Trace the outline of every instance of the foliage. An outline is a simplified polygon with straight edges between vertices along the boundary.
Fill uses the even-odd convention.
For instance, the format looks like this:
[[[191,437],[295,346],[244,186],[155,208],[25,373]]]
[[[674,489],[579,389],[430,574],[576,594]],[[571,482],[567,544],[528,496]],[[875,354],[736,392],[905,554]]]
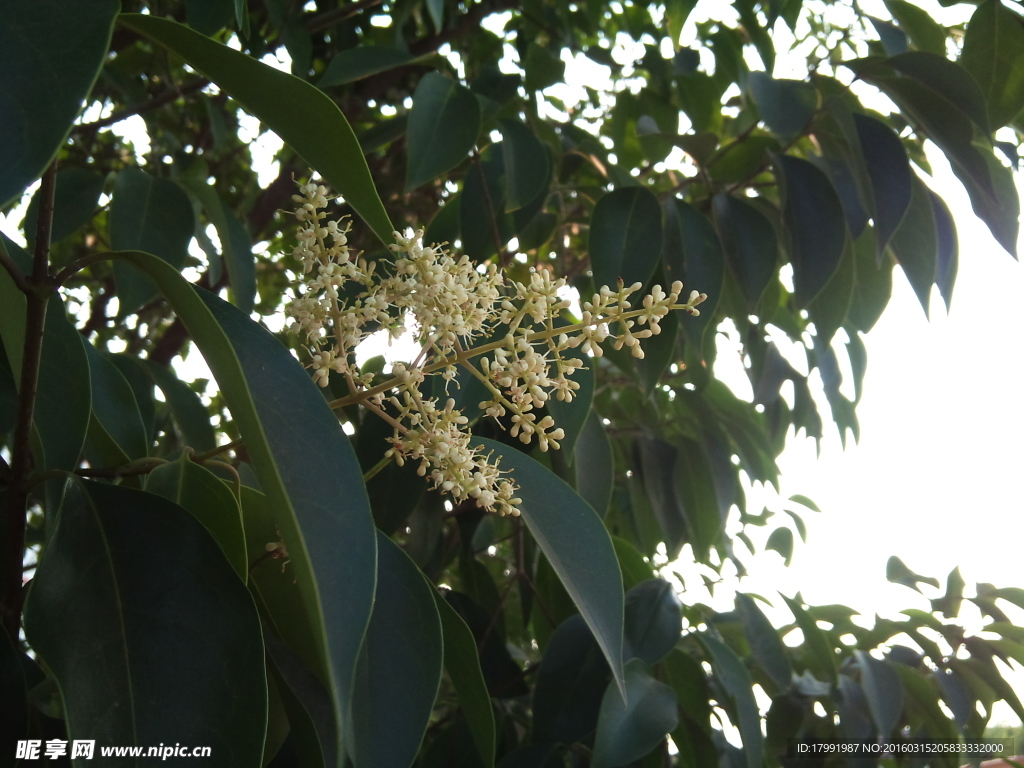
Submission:
[[[844,438],[858,435],[856,408],[866,363],[863,339],[885,308],[898,264],[928,312],[933,292],[951,302],[959,256],[953,217],[931,186],[926,140],[942,150],[995,239],[1015,257],[1020,210],[1012,175],[1024,126],[1024,25],[1017,10],[986,0],[947,28],[907,1],[887,0],[888,20],[822,0],[723,3],[695,22],[691,0],[661,4],[490,0],[256,1],[12,0],[1,7],[0,203],[9,211],[30,193],[22,239],[0,241],[0,416],[5,449],[0,731],[6,739],[96,739],[98,746],[211,745],[214,764],[242,766],[762,766],[791,765],[790,740],[910,736],[963,742],[982,735],[997,700],[1024,711],[995,661],[1024,660],[1024,633],[1003,611],[1024,604],[1024,591],[979,584],[971,595],[955,570],[931,609],[864,623],[848,608],[783,598],[794,622],[776,629],[754,595],[737,594],[734,611],[717,612],[671,584],[673,559],[698,563],[710,588],[754,551],[751,528],[771,525],[766,545],[789,559],[813,502],[801,495],[757,515],[743,491],[752,483],[778,486],[777,458],[794,432],[822,439],[825,410]],[[318,345],[283,329],[283,308],[300,298],[293,223],[281,214],[311,168],[340,195],[329,215],[354,215],[346,246],[394,279],[393,228],[426,226],[425,241],[453,243],[444,271],[499,275],[510,285],[563,279],[585,299],[602,286],[684,284],[709,296],[694,315],[668,313],[631,355],[607,338],[575,373],[574,398],[531,400],[556,452],[517,438],[494,390],[456,371],[458,407],[479,446],[515,478],[520,516],[486,515],[473,494],[446,498],[409,463],[394,462],[397,419],[365,389],[388,391],[403,369],[377,358],[328,366]],[[719,335],[739,337],[754,401],[740,399],[714,375]],[[495,351],[503,343],[458,332],[447,350],[423,346],[430,367]],[[262,184],[245,114],[282,139],[274,180]],[[183,381],[180,361],[199,350],[216,382]],[[566,78],[585,64],[605,74],[574,102]],[[118,126],[132,116],[143,118],[151,149],[143,156]],[[992,620],[981,635],[967,633],[958,617],[966,600]],[[911,589],[932,581],[893,558],[887,576]],[[544,333],[584,320],[560,299]],[[782,57],[807,62],[806,78],[775,78]],[[404,319],[392,301],[364,330]],[[291,74],[261,61],[287,51]],[[366,295],[340,292],[338,307],[354,308]],[[802,765],[842,765],[840,757],[799,761]],[[513,316],[529,295],[506,295]]]

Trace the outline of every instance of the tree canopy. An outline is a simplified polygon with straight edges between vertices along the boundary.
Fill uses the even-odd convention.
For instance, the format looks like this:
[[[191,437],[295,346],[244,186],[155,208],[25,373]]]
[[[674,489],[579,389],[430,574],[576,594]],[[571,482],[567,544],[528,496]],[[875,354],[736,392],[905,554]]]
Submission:
[[[856,409],[868,360],[864,342],[903,273],[927,312],[953,300],[959,253],[954,217],[931,181],[926,141],[942,151],[995,240],[1016,259],[1020,209],[1014,180],[1024,123],[1024,17],[996,0],[957,5],[964,23],[946,25],[906,0],[871,5],[820,0],[637,3],[630,0],[309,0],[9,0],[0,11],[0,204],[7,213],[28,201],[20,231],[0,238],[0,425],[3,507],[0,747],[67,740],[60,758],[82,760],[73,745],[210,747],[214,765],[289,768],[726,766],[962,765],[1000,700],[1024,715],[1000,663],[1024,662],[1024,633],[1003,610],[1024,605],[1024,589],[967,584],[955,569],[931,608],[871,622],[843,605],[810,606],[798,595],[739,594],[727,613],[690,598],[666,563],[696,562],[710,588],[757,553],[751,528],[768,527],[767,547],[789,559],[817,505],[800,494],[759,513],[746,502],[751,484],[779,487],[776,460],[794,435],[859,437]],[[738,337],[754,397],[741,399],[715,375],[718,334]],[[854,763],[847,752],[794,753],[797,740],[836,745],[842,739],[919,745]],[[371,335],[413,338],[411,359],[357,356],[356,348]],[[941,582],[891,559],[887,578],[912,588]],[[182,360],[202,355],[213,380],[183,379]],[[959,613],[968,602],[989,621],[981,634],[966,631]],[[255,151],[256,134],[279,136],[281,148],[270,161]],[[793,621],[773,627],[762,605],[786,606]],[[142,121],[149,151],[126,130],[126,120]]]

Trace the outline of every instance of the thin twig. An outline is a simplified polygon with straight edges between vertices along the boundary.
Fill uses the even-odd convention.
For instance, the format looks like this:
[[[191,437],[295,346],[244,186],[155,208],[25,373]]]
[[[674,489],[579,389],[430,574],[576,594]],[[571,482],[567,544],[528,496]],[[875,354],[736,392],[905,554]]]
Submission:
[[[186,84],[170,89],[142,103],[117,111],[106,117],[91,123],[81,124],[74,127],[72,132],[79,133],[86,133],[104,128],[136,115],[153,110],[170,103],[190,93],[200,90],[210,84],[211,81],[205,78],[198,78]]]
[[[364,11],[383,4],[383,0],[362,0],[323,13],[313,17],[306,23],[306,30],[311,33],[319,32],[328,29],[336,24],[353,17]]]
[[[235,449],[243,445],[244,441],[241,439],[237,439],[226,444],[193,456],[192,461],[201,465],[208,460]]]

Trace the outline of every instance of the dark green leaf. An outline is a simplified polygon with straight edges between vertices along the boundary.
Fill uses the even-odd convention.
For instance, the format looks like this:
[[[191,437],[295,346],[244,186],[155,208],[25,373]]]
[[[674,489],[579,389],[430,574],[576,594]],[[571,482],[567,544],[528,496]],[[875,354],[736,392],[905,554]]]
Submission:
[[[775,156],[775,161],[783,188],[786,224],[791,234],[790,259],[793,267],[795,294],[798,302],[806,304],[819,294],[836,271],[844,250],[846,239],[846,226],[842,206],[827,176],[810,162],[791,156]]]
[[[614,549],[606,529],[592,508],[566,484],[531,458],[494,441],[474,439],[501,460],[502,470],[512,470],[512,476],[519,487],[517,494],[522,500],[521,515],[597,639],[615,677],[622,687],[623,604],[622,579]]]
[[[191,66],[208,77],[279,136],[323,175],[326,180],[367,223],[382,242],[391,243],[393,228],[377,193],[358,142],[348,122],[333,101],[309,83],[260,62],[247,55],[210,40],[174,22],[150,16],[126,14],[119,17],[120,23],[178,54]]]
[[[812,156],[808,158],[826,174],[833,185],[842,205],[851,237],[856,238],[861,234],[867,224],[870,215],[866,209],[860,197],[857,178],[849,166],[847,159],[841,156]]]
[[[568,618],[559,625],[546,646],[533,696],[533,739],[538,742],[571,743],[585,739],[596,728],[601,700],[610,679],[610,671],[598,645],[582,616],[576,614]]]
[[[636,657],[651,665],[661,660],[671,651],[681,634],[681,603],[671,584],[661,578],[654,578],[632,587],[625,595],[625,647],[624,654],[627,658]]]
[[[104,62],[119,4],[116,0],[99,0],[68,13],[66,5],[58,0],[15,0],[4,5],[0,12],[0,70],[5,74],[0,90],[0,114],[4,115],[0,128],[0,206],[5,206],[41,175],[65,139]]]
[[[593,367],[596,363],[591,359],[588,367],[579,369],[571,376],[579,385],[579,389],[575,390],[572,401],[568,402],[553,398],[547,401],[546,406],[555,423],[564,430],[565,436],[560,443],[560,448],[568,463],[574,460],[576,445],[590,416],[595,386]]]
[[[117,368],[91,345],[86,343],[92,393],[93,426],[98,427],[105,436],[104,443],[108,441],[116,461],[120,464],[147,456],[149,447],[146,432],[134,395],[127,381]]]
[[[751,72],[747,80],[747,87],[756,105],[761,118],[768,127],[781,138],[789,139],[803,132],[818,106],[818,91],[810,84],[802,81],[774,79],[767,72]]]
[[[677,453],[674,470],[675,485],[684,515],[690,542],[699,561],[706,559],[712,546],[718,542],[724,523],[718,503],[714,477],[707,452],[697,442],[683,438],[676,441]]]
[[[603,518],[610,502],[614,480],[614,459],[610,442],[599,417],[595,411],[590,411],[578,438],[574,458],[575,486],[580,496]]]
[[[661,252],[662,238],[662,213],[657,199],[652,192],[642,187],[619,188],[602,197],[595,206],[591,218],[588,249],[596,287],[607,286],[614,290],[620,278],[627,287],[635,283],[646,284],[653,274]]]
[[[908,50],[908,38],[905,32],[895,25],[869,15],[868,17],[879,36],[886,54],[890,56],[901,54]]]
[[[872,217],[874,221],[876,238],[876,259],[880,263],[885,248],[900,224],[911,202],[913,177],[905,149],[893,130],[879,121],[863,115],[856,114],[852,116],[870,183],[873,200]]]
[[[459,204],[460,226],[463,252],[475,261],[481,261],[503,250],[514,232],[513,217],[505,212],[504,197],[504,162],[500,147],[492,147],[482,159],[474,161],[467,171]]]
[[[184,265],[188,246],[194,232],[194,217],[191,203],[179,186],[169,180],[155,178],[136,167],[130,166],[121,171],[117,177],[111,202],[109,217],[111,247],[115,250],[136,250],[154,254],[178,270]],[[128,264],[117,262],[114,266],[119,302],[118,317],[126,317],[156,295],[157,289],[151,282]]]
[[[712,179],[723,184],[742,182],[758,173],[768,165],[768,151],[780,151],[781,145],[775,137],[764,135],[752,135],[725,145],[709,160],[708,171]]]
[[[641,348],[645,357],[634,359],[634,367],[644,393],[649,396],[654,390],[671,363],[680,359],[677,346],[680,325],[679,312],[671,312],[660,322],[660,332],[641,342]]]
[[[155,439],[156,403],[153,390],[154,385],[143,360],[127,353],[111,354],[107,353],[106,357],[118,370],[128,383],[134,396],[145,431],[147,445],[152,445]]]
[[[942,611],[944,618],[957,618],[963,599],[963,591],[965,584],[958,567],[950,572],[947,577],[945,593],[943,597],[932,601],[932,611]]]
[[[712,205],[716,228],[721,239],[722,249],[750,310],[756,307],[766,286],[775,273],[778,256],[778,247],[774,229],[769,221],[754,207],[741,199],[719,194],[714,197]]]
[[[867,333],[878,320],[888,303],[892,290],[892,274],[894,263],[890,256],[884,255],[881,265],[877,264],[873,233],[868,229],[853,243],[856,281],[848,317],[860,331]]]
[[[944,201],[930,189],[926,188],[929,200],[935,220],[936,232],[938,241],[935,283],[945,303],[948,312],[951,302],[951,298],[958,267],[958,260],[959,254],[957,232],[952,215]]]
[[[704,632],[700,637],[700,642],[710,651],[712,668],[715,676],[731,700],[735,721],[743,743],[747,768],[762,768],[763,758],[763,737],[761,729],[761,720],[757,704],[754,698],[751,679],[746,668],[730,647],[714,636]]]
[[[932,286],[937,280],[938,241],[935,218],[928,191],[921,179],[914,177],[912,188],[913,192],[910,205],[904,218],[891,242],[892,250],[926,313],[928,313]]]
[[[667,281],[681,280],[685,285],[684,296],[689,296],[689,291],[696,290],[709,296],[700,307],[700,315],[696,317],[683,317],[681,324],[685,338],[696,349],[703,349],[704,334],[711,324],[722,293],[724,266],[721,244],[710,220],[690,205],[676,198],[671,198],[665,202],[665,234],[662,259]]]
[[[645,663],[639,659],[631,659],[625,666],[626,682],[625,701],[613,685],[609,685],[604,694],[599,715],[592,762],[593,768],[612,768],[625,765],[645,755],[657,746],[678,725],[677,702],[674,691],[668,686],[652,678]]]
[[[924,583],[939,588],[939,581],[932,577],[923,576],[910,570],[900,558],[892,555],[887,562],[886,571],[886,577],[888,581],[904,585],[920,593],[921,591],[917,584]]]
[[[535,42],[530,42],[527,50],[525,64],[525,86],[528,91],[542,90],[554,84],[564,80],[565,63]]]
[[[37,570],[25,610],[25,630],[33,648],[57,678],[69,725],[69,738],[94,738],[102,743],[144,746],[180,742],[210,746],[217,764],[247,768],[260,763],[266,726],[267,694],[259,618],[249,594],[205,529],[180,507],[158,496],[108,484],[71,481],[56,529]]]
[[[337,419],[301,364],[268,332],[235,307],[196,289],[164,262],[148,254],[118,253],[115,258],[130,260],[156,282],[208,362],[232,412],[287,547],[292,572],[299,589],[299,602],[307,615],[315,654],[304,659],[329,689],[340,723],[346,720],[354,666],[373,601],[376,549],[373,525],[358,463]]]
[[[789,566],[792,558],[794,546],[794,538],[791,529],[783,526],[772,531],[765,545],[765,550],[777,551],[784,559],[786,567]]]
[[[977,80],[985,99],[991,128],[996,129],[1010,122],[1024,107],[1024,25],[1020,16],[996,0],[988,0],[979,4],[967,27],[960,63]]]
[[[452,244],[461,237],[460,218],[460,206],[461,194],[447,199],[444,204],[438,211],[427,227],[424,236],[424,244],[439,244],[443,243]]]
[[[0,737],[8,744],[13,745],[27,737],[29,732],[29,703],[25,676],[22,665],[22,654],[15,646],[8,634],[5,631],[0,639],[0,702],[3,708],[3,715],[0,719]],[[14,761],[9,765],[16,765],[19,761]],[[6,758],[10,761],[10,752]]]
[[[407,115],[403,114],[383,120],[360,134],[358,138],[361,149],[368,154],[387,146],[406,134],[408,119]]]
[[[933,19],[927,11],[904,0],[885,0],[886,7],[919,50],[930,52],[945,58],[945,43],[946,37],[944,28]]]
[[[415,565],[395,543],[378,530],[378,576],[373,610],[356,669],[345,742],[349,755],[357,768],[407,768],[413,763],[429,721],[440,680],[443,658],[442,627],[430,587]]]
[[[545,146],[530,130],[525,124],[516,120],[499,120],[499,126],[503,139],[504,164],[507,176],[507,193],[505,210],[510,212],[525,207],[545,190],[551,172],[549,153]]]
[[[912,78],[946,99],[970,119],[984,133],[989,133],[989,127],[984,96],[977,82],[963,67],[947,59],[944,54],[939,54],[920,51],[906,53],[889,58],[886,63],[904,75]]]
[[[903,692],[899,676],[887,662],[878,660],[861,650],[855,650],[855,654],[861,671],[861,682],[873,720],[882,738],[888,738],[897,724],[902,710]]]
[[[496,739],[494,714],[481,669],[474,639],[471,631],[459,615],[437,592],[432,590],[436,607],[440,617],[443,635],[444,666],[458,694],[462,708],[485,768],[490,768],[494,762]]]
[[[476,97],[464,86],[440,74],[432,72],[422,78],[414,94],[407,130],[407,145],[408,161],[405,189],[411,191],[463,162],[475,145],[480,129],[480,109]]]
[[[969,690],[955,673],[951,670],[933,670],[932,677],[936,682],[942,695],[953,714],[955,724],[960,731],[964,728],[974,709],[974,700]]]
[[[1017,258],[1017,240],[1020,227],[1020,203],[1013,173],[998,160],[990,149],[971,147],[985,167],[987,174],[979,174],[976,170],[957,161],[952,162],[953,170],[968,191],[975,214],[985,222],[996,241],[1011,255]],[[990,181],[994,192],[988,192],[984,180]],[[980,176],[987,177],[979,181]]]
[[[641,583],[654,578],[654,572],[650,564],[643,557],[635,546],[628,541],[617,536],[611,536],[623,576],[624,587],[628,590]]]
[[[746,594],[738,593],[736,597],[735,606],[743,626],[745,634],[755,660],[781,691],[787,690],[791,683],[793,672],[786,649],[778,633],[757,605],[756,601]]]
[[[250,30],[248,10],[248,5],[246,0],[234,0],[237,28],[244,39],[250,37]]]
[[[54,211],[50,239],[53,244],[73,234],[86,223],[91,220],[97,209],[99,197],[103,190],[104,177],[95,171],[86,168],[71,167],[57,170],[54,196]],[[40,192],[37,191],[28,208],[22,226],[30,251],[34,246],[38,217]]]
[[[841,259],[835,272],[818,295],[809,304],[809,314],[814,323],[816,332],[826,344],[830,343],[835,333],[845,322],[854,294],[856,271],[854,243],[847,239]]]
[[[184,0],[187,21],[190,27],[207,36],[212,36],[227,26],[235,19],[234,4],[233,0]]]
[[[814,618],[803,608],[798,600],[782,596],[794,615],[797,624],[804,636],[804,643],[807,647],[815,663],[815,667],[819,673],[824,674],[831,683],[835,685],[837,678],[837,661],[836,656],[826,634],[817,624]]]
[[[184,455],[176,461],[162,465],[153,470],[146,478],[145,491],[171,500],[193,515],[209,532],[217,542],[229,563],[233,566],[243,582],[247,581],[249,565],[239,503],[226,485],[212,473]]]
[[[845,674],[840,674],[838,680],[836,706],[840,719],[840,732],[844,738],[863,739],[873,738],[877,735],[870,714],[870,708],[862,687],[854,680]]]
[[[419,57],[395,48],[383,46],[357,46],[340,52],[332,58],[321,78],[317,83],[317,87],[324,88],[346,84],[414,62]]]
[[[652,511],[659,524],[669,559],[677,557],[688,536],[687,520],[680,496],[682,482],[677,477],[680,462],[679,452],[673,445],[657,437],[641,437],[635,442],[636,457],[634,464],[636,477],[641,481]]]
[[[171,370],[151,361],[147,361],[147,366],[154,381],[161,391],[180,429],[185,444],[199,452],[212,450],[216,445],[216,439],[209,415],[198,394],[176,376]]]
[[[392,461],[379,471],[366,483],[367,491],[376,526],[387,535],[391,535],[406,525],[406,520],[423,496],[428,481],[418,474],[418,463],[407,462],[401,467]],[[383,419],[371,414],[361,424],[357,435],[355,449],[364,473],[370,471],[382,458],[391,445],[387,440],[394,435],[394,428]]]

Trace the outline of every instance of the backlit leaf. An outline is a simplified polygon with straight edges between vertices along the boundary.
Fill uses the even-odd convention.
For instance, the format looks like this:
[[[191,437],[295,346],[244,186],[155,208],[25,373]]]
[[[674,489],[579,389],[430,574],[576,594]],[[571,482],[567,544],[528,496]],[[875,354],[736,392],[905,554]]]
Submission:
[[[736,610],[740,617],[746,637],[755,660],[780,690],[786,690],[791,682],[793,672],[785,646],[778,633],[758,606],[756,601],[746,594],[738,593],[735,602]]]
[[[810,84],[802,81],[778,79],[774,79],[767,72],[750,72],[747,82],[747,86],[756,105],[761,118],[774,133],[783,138],[788,139],[801,133],[807,125],[818,105],[818,91]]]
[[[893,130],[879,121],[863,115],[855,114],[852,117],[872,189],[873,209],[871,213],[875,225],[877,261],[881,261],[882,253],[900,224],[910,204],[912,193],[912,174],[905,148]]]
[[[930,52],[945,57],[945,41],[946,37],[944,28],[931,17],[927,11],[904,0],[885,0],[886,7],[899,24],[900,28],[906,32],[919,50]]]
[[[1005,125],[1024,109],[1024,25],[1020,16],[996,0],[988,0],[979,5],[970,20],[964,40],[960,63],[977,81],[985,98],[991,127],[995,129]]]
[[[938,241],[935,218],[928,191],[923,182],[914,176],[911,203],[903,220],[891,241],[891,248],[908,279],[927,315],[932,286],[937,280]]]

